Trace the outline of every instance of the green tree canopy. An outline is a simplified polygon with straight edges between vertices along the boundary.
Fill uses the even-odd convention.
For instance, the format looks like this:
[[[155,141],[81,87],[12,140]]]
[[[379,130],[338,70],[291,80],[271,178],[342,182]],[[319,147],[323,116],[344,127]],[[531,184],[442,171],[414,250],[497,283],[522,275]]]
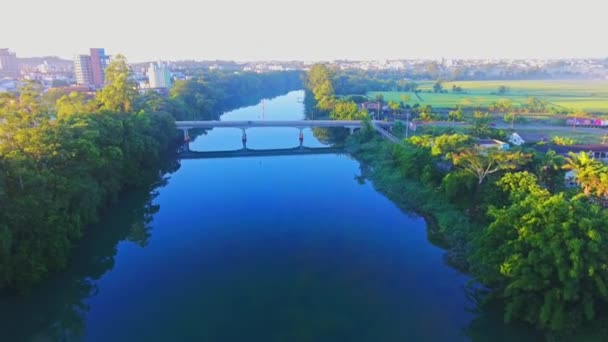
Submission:
[[[335,120],[360,120],[368,116],[367,111],[359,109],[358,105],[351,101],[340,100],[335,103],[334,108],[330,113],[330,117]]]
[[[69,94],[63,96],[57,100],[55,107],[57,114],[59,117],[76,114],[81,114],[88,113],[92,112],[96,110],[94,101],[87,101],[85,94],[78,92],[72,92]]]
[[[111,61],[105,70],[105,84],[102,90],[99,91],[96,98],[100,105],[101,109],[112,111],[129,112],[134,110],[133,105],[138,94],[137,87],[137,83],[133,80],[132,71],[126,59],[123,55],[117,54]]]
[[[317,107],[322,110],[329,110],[333,109],[335,92],[332,82],[332,72],[325,64],[314,64],[307,73],[306,82],[307,87],[312,91],[317,102]]]
[[[488,175],[504,170],[514,170],[528,161],[530,156],[519,151],[512,152],[496,148],[490,148],[475,147],[466,149],[452,155],[453,163],[475,176],[478,180],[478,184],[482,184]]]
[[[573,171],[576,180],[582,188],[585,195],[590,196],[604,197],[608,196],[608,166],[600,161],[594,159],[589,156],[589,153],[583,152],[577,154],[570,152],[565,164],[564,169]]]
[[[526,172],[504,175],[498,184],[510,197],[511,205],[503,208],[491,208],[489,214],[493,221],[475,242],[477,248],[473,258],[474,262],[481,266],[477,273],[481,280],[488,284],[499,286],[502,291],[500,295],[506,302],[505,319],[510,320],[519,318],[541,327],[554,330],[574,328],[583,321],[592,319],[599,308],[608,304],[608,253],[608,212],[580,197],[569,199],[562,193],[554,195],[538,185],[536,177]]]

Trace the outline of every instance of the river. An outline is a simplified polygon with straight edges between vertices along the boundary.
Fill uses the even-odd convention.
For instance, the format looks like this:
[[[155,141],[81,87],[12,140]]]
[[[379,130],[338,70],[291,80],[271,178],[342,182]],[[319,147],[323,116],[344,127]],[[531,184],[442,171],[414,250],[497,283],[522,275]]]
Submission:
[[[76,248],[68,269],[46,281],[25,296],[17,296],[0,301],[0,327],[3,341],[380,341],[502,341],[521,340],[525,334],[512,327],[502,324],[499,316],[474,312],[476,306],[467,295],[469,278],[445,264],[444,251],[428,242],[425,220],[412,213],[405,213],[367,182],[360,182],[360,164],[347,154],[183,160],[178,170],[167,175],[167,182],[150,192],[128,193],[95,225]],[[254,105],[223,114],[221,120],[298,119],[303,118],[302,90]],[[248,148],[285,148],[298,146],[298,130],[285,128],[248,129]],[[236,129],[215,129],[195,138],[189,149],[203,151],[241,149],[241,131]],[[304,130],[304,146],[326,146],[310,130]]]

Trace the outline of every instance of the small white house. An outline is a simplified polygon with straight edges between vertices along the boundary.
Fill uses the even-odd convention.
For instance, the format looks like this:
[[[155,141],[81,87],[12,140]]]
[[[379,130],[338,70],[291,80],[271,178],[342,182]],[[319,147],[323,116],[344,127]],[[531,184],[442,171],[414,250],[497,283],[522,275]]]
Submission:
[[[512,133],[508,140],[509,142],[510,143],[516,146],[520,146],[525,143],[525,142],[520,135],[514,132],[515,133]]]
[[[510,145],[506,143],[499,140],[493,139],[477,139],[476,141],[476,145],[481,148],[485,149],[492,148],[497,148],[503,150],[508,150]]]

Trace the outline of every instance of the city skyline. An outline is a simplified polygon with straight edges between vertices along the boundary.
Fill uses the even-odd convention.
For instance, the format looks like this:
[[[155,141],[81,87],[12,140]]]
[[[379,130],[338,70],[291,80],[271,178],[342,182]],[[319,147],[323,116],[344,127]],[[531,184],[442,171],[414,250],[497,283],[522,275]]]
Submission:
[[[306,3],[264,0],[253,3],[237,0],[195,6],[184,0],[176,0],[168,6],[139,1],[126,3],[110,0],[97,7],[95,15],[101,23],[92,25],[88,16],[72,17],[68,20],[54,20],[49,24],[48,18],[59,17],[64,9],[82,5],[81,1],[59,0],[51,3],[39,1],[13,2],[10,7],[17,13],[28,13],[31,28],[3,38],[3,44],[22,57],[55,55],[68,60],[92,46],[104,46],[109,54],[123,53],[132,63],[159,60],[224,60],[247,61],[274,60],[365,60],[423,58],[435,59],[446,58],[508,59],[519,58],[608,58],[608,44],[595,44],[603,39],[603,13],[600,1],[582,0],[575,6],[566,1],[537,1],[533,3],[517,0],[510,2],[508,6],[497,6],[497,1],[465,0],[457,3],[441,0],[400,4],[385,0],[365,5],[342,2],[329,3],[313,0]],[[21,16],[7,16],[8,27],[18,27]],[[30,11],[33,4],[38,11]]]

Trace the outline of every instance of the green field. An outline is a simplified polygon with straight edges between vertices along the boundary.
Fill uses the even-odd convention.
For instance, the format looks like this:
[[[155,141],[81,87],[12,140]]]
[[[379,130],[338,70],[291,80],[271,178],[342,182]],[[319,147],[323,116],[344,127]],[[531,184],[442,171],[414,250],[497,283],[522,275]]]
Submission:
[[[381,93],[386,100],[401,101],[401,95],[408,95],[410,99],[409,104],[431,105],[436,108],[454,108],[460,105],[469,108],[483,108],[500,99],[510,99],[514,105],[522,105],[530,97],[534,96],[555,107],[572,110],[581,110],[592,113],[608,113],[608,81],[576,81],[572,80],[562,81],[466,81],[444,82],[442,87],[450,93],[431,93],[434,82],[416,82],[420,91],[418,95],[421,99],[411,92],[369,92],[368,96],[374,96]],[[510,89],[506,94],[496,95],[499,86],[505,86]],[[463,93],[452,93],[452,85],[456,85],[462,88]]]

